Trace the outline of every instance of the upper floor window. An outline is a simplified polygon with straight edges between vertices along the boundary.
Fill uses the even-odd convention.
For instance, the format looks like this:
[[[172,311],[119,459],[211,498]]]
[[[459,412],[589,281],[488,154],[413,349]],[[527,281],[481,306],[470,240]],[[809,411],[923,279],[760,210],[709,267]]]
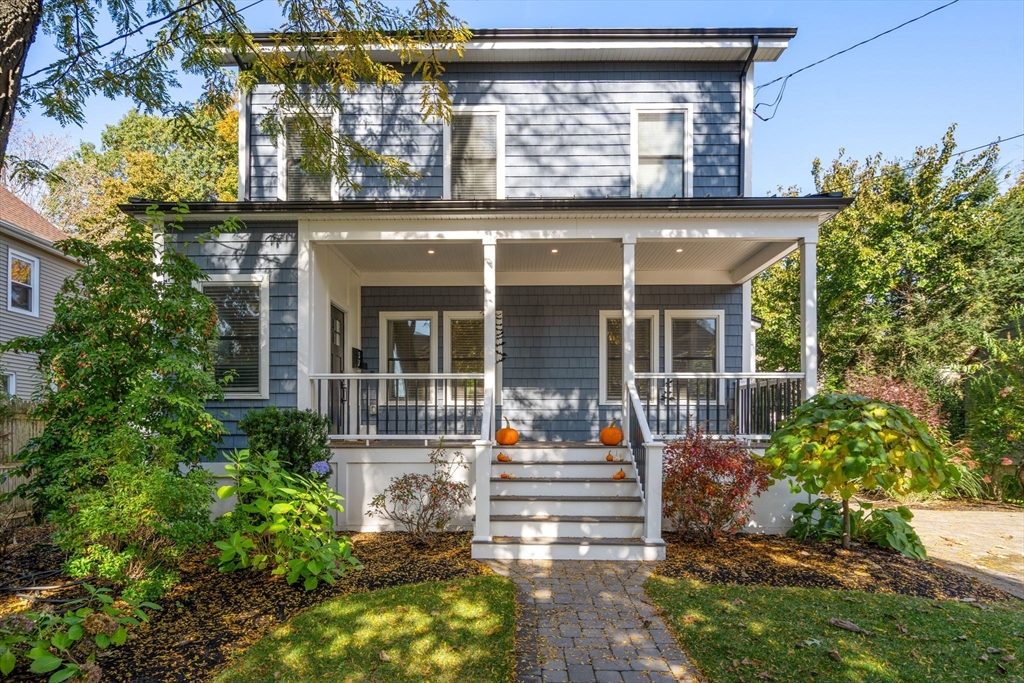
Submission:
[[[278,155],[279,172],[278,181],[278,198],[283,200],[298,201],[310,200],[317,201],[333,199],[331,175],[310,172],[302,167],[301,162],[307,151],[299,128],[294,119],[285,119],[284,131],[279,140]],[[329,129],[332,125],[332,119],[329,115],[315,118],[319,125]]]
[[[26,255],[13,250],[8,250],[8,310],[35,316],[39,315],[39,262],[37,258]]]
[[[214,373],[218,381],[230,378],[225,387],[225,394],[230,398],[269,398],[269,321],[267,281],[265,275],[212,276],[212,281],[202,283],[203,292],[213,301],[217,311],[219,339],[215,348]]]
[[[681,198],[693,196],[692,109],[690,105],[672,105],[664,108],[634,108],[631,113],[631,197],[641,197]]]
[[[505,197],[504,118],[504,107],[475,107],[471,109],[456,109],[449,124],[444,128],[444,170],[443,186],[444,199],[499,199]]]
[[[620,404],[623,392],[622,379],[623,360],[622,351],[622,319],[620,311],[601,311],[600,316],[601,330],[600,353],[600,383],[601,387],[600,400],[601,404]],[[635,315],[634,346],[634,364],[635,372],[642,373],[656,372],[658,367],[658,311],[648,311],[636,310]],[[643,397],[647,392],[647,380],[637,381],[638,392]]]

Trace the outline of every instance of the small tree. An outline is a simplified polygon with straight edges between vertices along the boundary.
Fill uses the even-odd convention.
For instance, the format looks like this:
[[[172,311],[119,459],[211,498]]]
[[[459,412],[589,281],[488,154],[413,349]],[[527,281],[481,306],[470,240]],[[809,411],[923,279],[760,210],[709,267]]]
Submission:
[[[771,467],[773,479],[790,479],[794,493],[801,490],[813,494],[839,494],[843,507],[843,548],[850,548],[850,498],[860,490],[876,488],[903,495],[913,492],[933,491],[958,478],[958,471],[948,463],[940,445],[929,433],[926,425],[912,416],[906,409],[862,396],[846,394],[820,394],[805,402],[773,435],[763,460]]]
[[[732,533],[738,531],[748,519],[753,496],[761,494],[770,484],[767,467],[752,458],[748,449],[734,440],[713,438],[700,429],[688,431],[683,439],[671,442],[665,449],[663,496],[663,515],[672,520],[680,533],[710,540],[723,532]]]

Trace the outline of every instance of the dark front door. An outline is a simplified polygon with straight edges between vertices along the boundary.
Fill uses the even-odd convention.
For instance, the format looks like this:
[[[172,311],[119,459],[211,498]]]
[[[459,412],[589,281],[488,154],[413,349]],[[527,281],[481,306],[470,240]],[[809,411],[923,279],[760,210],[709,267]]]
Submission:
[[[330,322],[330,373],[345,373],[345,312],[332,304]],[[333,380],[328,383],[330,387],[329,398],[329,414],[332,424],[332,434],[344,433],[346,412],[345,389],[345,381]]]

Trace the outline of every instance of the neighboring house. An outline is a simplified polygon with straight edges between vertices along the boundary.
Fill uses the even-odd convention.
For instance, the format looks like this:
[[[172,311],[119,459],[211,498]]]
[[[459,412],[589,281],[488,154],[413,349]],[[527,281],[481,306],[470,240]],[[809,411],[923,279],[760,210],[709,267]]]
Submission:
[[[231,432],[225,447],[244,447],[236,422],[250,409],[268,405],[316,409],[331,416],[336,488],[347,498],[339,529],[385,529],[366,514],[368,501],[399,473],[425,470],[428,446],[441,437],[473,462],[474,557],[663,558],[660,506],[661,458],[664,441],[697,425],[760,442],[816,385],[816,247],[819,225],[850,203],[839,196],[751,197],[754,63],[779,59],[795,29],[655,30],[482,30],[444,73],[455,105],[452,122],[422,121],[415,79],[398,88],[361,87],[332,125],[383,152],[408,159],[423,178],[391,187],[374,169],[357,170],[358,195],[333,180],[303,173],[298,137],[268,138],[260,127],[276,88],[262,84],[240,102],[240,198],[238,203],[192,203],[185,230],[171,235],[213,278],[202,285],[222,312],[219,373],[236,372],[224,403],[211,407]],[[750,279],[796,249],[801,252],[803,369],[796,373],[754,373]],[[780,530],[792,501],[784,485],[758,503],[757,528]],[[606,463],[607,447],[594,447],[600,428],[614,418],[624,420],[627,445],[610,451],[626,461]],[[494,437],[502,417],[510,420],[523,437],[518,448],[500,448],[515,461],[498,465]],[[244,230],[201,243],[189,239],[228,215],[244,219]],[[143,216],[143,202],[125,210]],[[621,466],[629,476],[612,480]]]
[[[66,279],[78,269],[78,263],[53,247],[54,242],[67,238],[65,234],[5,188],[0,187],[0,291],[3,297],[0,303],[0,343],[22,336],[34,336],[42,334],[54,320],[53,304],[54,298]],[[0,354],[0,391],[28,400],[32,398],[41,383],[34,354]]]

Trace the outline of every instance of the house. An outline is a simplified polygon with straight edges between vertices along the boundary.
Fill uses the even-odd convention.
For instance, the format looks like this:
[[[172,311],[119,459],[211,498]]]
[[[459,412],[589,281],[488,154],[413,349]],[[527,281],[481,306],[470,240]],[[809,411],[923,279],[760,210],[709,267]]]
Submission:
[[[77,261],[54,248],[53,244],[68,236],[5,188],[0,186],[0,276],[3,301],[0,305],[0,343],[22,336],[42,335],[54,320],[54,298],[66,279],[80,267]],[[27,400],[31,399],[41,384],[35,354],[0,354],[0,392]]]
[[[336,488],[347,500],[339,529],[384,529],[366,514],[368,501],[399,473],[425,470],[427,450],[441,437],[472,460],[474,557],[663,558],[660,510],[662,449],[667,440],[700,423],[716,434],[737,434],[756,447],[793,407],[816,390],[816,246],[818,227],[850,202],[840,196],[751,197],[753,75],[756,62],[777,61],[796,32],[792,29],[628,30],[477,30],[462,58],[450,61],[445,75],[455,106],[451,123],[421,120],[418,83],[382,90],[368,84],[349,97],[347,110],[329,122],[374,148],[409,160],[423,178],[391,187],[374,169],[358,170],[359,194],[298,167],[303,152],[297,135],[264,136],[260,122],[274,98],[274,87],[262,85],[240,101],[240,202],[191,204],[185,230],[166,237],[198,261],[212,279],[202,285],[221,311],[220,373],[236,373],[224,403],[212,407],[231,432],[226,447],[244,447],[236,422],[249,409],[269,405],[315,409],[331,416]],[[803,368],[797,373],[754,372],[750,279],[796,249],[801,254]],[[759,501],[756,528],[779,530],[793,501],[784,485]],[[520,431],[522,442],[503,451],[514,462],[498,464],[494,432],[504,418]],[[242,218],[246,229],[201,243],[189,239],[228,215]],[[612,449],[595,444],[601,428],[615,418],[625,426],[625,443]],[[141,217],[142,202],[124,208]]]

